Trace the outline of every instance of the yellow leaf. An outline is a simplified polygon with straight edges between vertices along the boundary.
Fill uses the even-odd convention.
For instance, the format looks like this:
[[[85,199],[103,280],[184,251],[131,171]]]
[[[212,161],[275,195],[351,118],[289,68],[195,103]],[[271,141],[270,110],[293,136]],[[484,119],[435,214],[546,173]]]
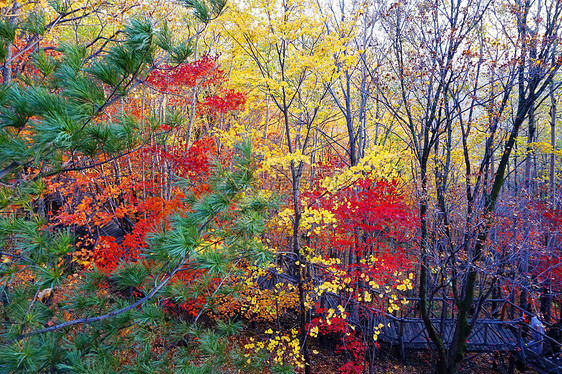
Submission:
[[[46,288],[38,293],[37,297],[39,300],[43,300],[45,298],[49,297],[52,293],[53,289],[51,288]]]

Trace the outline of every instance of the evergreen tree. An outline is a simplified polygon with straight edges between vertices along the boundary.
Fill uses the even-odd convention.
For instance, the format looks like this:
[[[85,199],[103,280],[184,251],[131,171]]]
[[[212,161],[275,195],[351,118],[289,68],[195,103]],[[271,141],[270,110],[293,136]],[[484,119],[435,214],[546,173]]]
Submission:
[[[107,110],[133,90],[162,61],[180,63],[190,56],[191,40],[176,45],[166,25],[156,28],[150,21],[133,19],[126,26],[120,39],[111,39],[103,49],[94,53],[86,46],[68,45],[57,47],[60,57],[39,49],[32,57],[33,71],[24,73],[2,86],[0,92],[0,244],[0,373],[25,372],[95,373],[136,372],[216,372],[221,367],[242,362],[234,349],[226,350],[227,338],[241,328],[240,323],[229,321],[203,324],[200,315],[213,308],[214,298],[222,294],[235,292],[232,281],[240,269],[239,264],[257,264],[269,261],[269,253],[259,239],[272,202],[257,191],[254,180],[255,162],[249,142],[240,143],[227,167],[216,161],[212,169],[208,191],[197,196],[185,189],[184,209],[171,216],[157,233],[151,235],[139,258],[133,261],[122,261],[116,271],[109,275],[96,267],[80,273],[68,259],[75,248],[76,238],[68,227],[52,224],[39,203],[45,178],[109,163],[143,146],[149,138],[159,137],[157,132],[142,133],[136,120],[125,113],[108,115]],[[179,279],[182,272],[196,269],[201,275],[197,282],[203,284],[220,279],[212,294],[204,294],[204,307],[190,322],[174,311],[194,290]],[[220,14],[226,3],[219,1],[186,3],[196,18],[205,25]],[[190,181],[177,178],[176,182],[189,186]],[[0,33],[5,42],[11,34]]]

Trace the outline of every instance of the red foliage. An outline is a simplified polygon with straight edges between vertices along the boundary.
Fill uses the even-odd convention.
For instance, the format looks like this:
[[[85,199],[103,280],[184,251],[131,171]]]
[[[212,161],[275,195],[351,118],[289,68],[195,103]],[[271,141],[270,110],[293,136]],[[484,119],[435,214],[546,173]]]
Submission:
[[[221,114],[225,114],[229,112],[239,110],[245,104],[246,100],[245,96],[242,93],[231,90],[228,90],[222,94],[218,94],[207,97],[199,104],[200,113],[204,115],[211,115],[215,116]]]
[[[332,317],[329,323],[325,320],[321,318],[316,318],[311,321],[309,325],[311,327],[318,326],[318,336],[323,336],[327,339],[334,339],[337,343],[335,353],[340,353],[345,355],[347,360],[343,365],[339,367],[339,372],[343,374],[358,374],[362,373],[364,369],[365,347],[361,334],[358,333],[351,329],[347,321],[339,317]]]
[[[197,100],[196,105],[197,114],[215,120],[221,116],[241,109],[246,101],[245,94],[224,88],[227,78],[225,72],[220,68],[216,58],[207,55],[194,62],[181,64],[177,66],[171,66],[167,65],[150,73],[146,80],[150,84],[164,94],[170,94],[169,103],[173,105],[191,105],[194,98]],[[161,129],[166,131],[172,128],[164,124]],[[197,95],[193,96],[193,89],[197,89]]]
[[[149,147],[144,150],[148,159],[156,155],[168,164],[172,169],[176,175],[185,178],[195,178],[198,184],[203,183],[207,176],[210,166],[210,161],[216,154],[215,140],[210,137],[197,140],[189,147],[183,144],[172,146],[155,146]]]
[[[117,267],[120,261],[137,261],[140,254],[139,248],[132,248],[126,249],[116,243],[115,238],[107,236],[100,236],[98,239],[98,243],[94,246],[93,255],[93,261],[97,267],[107,274],[111,274]]]
[[[224,71],[220,69],[217,61],[217,57],[211,57],[207,55],[196,61],[189,63],[183,63],[177,66],[165,65],[158,69],[152,71],[147,78],[146,81],[164,93],[180,93],[186,89],[195,87],[197,85],[204,87],[217,83],[222,83],[226,78]]]
[[[10,46],[13,58],[11,61],[11,67],[14,74],[14,78],[16,78],[21,74],[34,79],[41,79],[42,77],[41,73],[32,62],[32,57],[36,50],[36,47],[31,47],[28,40],[16,37],[15,41]],[[59,56],[62,54],[54,49],[55,45],[50,42],[42,41],[41,46],[46,56],[49,57]],[[0,74],[0,84],[4,83],[2,76]],[[31,42],[35,44],[35,41]]]
[[[416,231],[416,215],[399,189],[396,181],[379,180],[371,178],[364,178],[352,185],[333,194],[317,189],[305,195],[304,201],[314,209],[331,212],[335,220],[335,224],[322,225],[321,231],[312,228],[309,233],[309,246],[314,249],[314,253],[340,260],[329,267],[333,269],[328,271],[321,266],[316,269],[316,275],[322,277],[322,281],[334,284],[347,284],[337,291],[342,299],[349,300],[353,299],[361,318],[371,318],[375,315],[387,312],[390,304],[395,308],[400,304],[396,295],[402,293],[395,288],[402,284],[402,290],[406,289],[403,282],[408,279],[412,264],[405,249]],[[377,344],[372,338],[364,340],[360,334],[352,329],[345,318],[332,315],[329,323],[321,318],[316,318],[311,322],[311,326],[318,326],[320,335],[338,334],[336,352],[343,353],[347,361],[339,370],[343,373],[361,373],[364,369],[366,341],[373,345]],[[322,316],[326,315],[326,310],[316,310]],[[323,172],[329,173],[328,164]],[[392,293],[394,299],[388,301]],[[373,281],[376,285],[370,286]]]
[[[409,263],[406,253],[400,244],[409,241],[415,231],[416,223],[416,216],[397,187],[397,181],[375,180],[369,177],[359,181],[353,185],[334,194],[322,195],[321,190],[313,192],[311,198],[322,196],[315,207],[327,210],[333,213],[337,222],[334,228],[325,228],[320,235],[312,235],[311,240],[322,253],[331,257],[339,257],[350,266],[350,261],[357,266],[347,269],[357,273],[356,275],[373,273],[378,279],[394,279],[396,271],[408,271]],[[382,266],[370,269],[360,265],[360,260],[369,256],[375,256]],[[349,257],[350,252],[354,258]]]

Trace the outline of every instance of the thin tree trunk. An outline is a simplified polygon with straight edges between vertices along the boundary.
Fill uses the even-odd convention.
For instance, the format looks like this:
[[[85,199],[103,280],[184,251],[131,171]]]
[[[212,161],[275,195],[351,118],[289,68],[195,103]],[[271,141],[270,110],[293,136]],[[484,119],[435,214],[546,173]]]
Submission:
[[[195,117],[195,111],[197,96],[198,83],[196,83],[192,89],[191,96],[191,100],[189,110],[189,118],[186,137],[186,147],[188,150],[191,145],[191,135],[193,130],[193,126]],[[194,47],[194,55],[193,53],[194,60],[197,60],[198,54],[198,45],[200,33],[198,32],[195,40]]]
[[[534,153],[532,148],[529,144],[534,142],[536,137],[535,109],[534,103],[532,103],[529,112],[528,117],[527,152],[525,162],[525,187],[529,198],[534,194],[533,181],[533,172],[532,174],[533,167]]]
[[[552,151],[550,155],[549,169],[549,181],[550,197],[554,208],[555,208],[556,194],[556,189],[555,191],[556,184],[555,161],[555,156],[554,152],[556,147],[556,122],[557,104],[556,99],[554,93],[554,84],[555,83],[551,82],[550,89],[550,99],[551,103],[550,118],[550,144],[552,148]]]
[[[2,74],[3,84],[7,85],[11,84],[13,75],[12,58],[13,60],[13,49],[14,45],[11,42],[6,44],[6,56],[4,65],[2,68]],[[16,21],[16,15],[18,10],[20,6],[18,2],[14,1],[11,12],[11,16],[8,22],[10,26],[14,25]]]

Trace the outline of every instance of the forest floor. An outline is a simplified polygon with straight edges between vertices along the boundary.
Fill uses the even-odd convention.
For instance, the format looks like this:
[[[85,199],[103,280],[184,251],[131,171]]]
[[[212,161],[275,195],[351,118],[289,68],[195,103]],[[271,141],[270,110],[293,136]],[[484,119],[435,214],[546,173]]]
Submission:
[[[429,352],[408,352],[405,359],[401,359],[390,355],[385,355],[376,360],[374,370],[375,374],[433,374],[435,371],[435,365],[436,361]],[[497,359],[491,354],[481,354],[468,358],[465,363],[461,365],[460,374],[480,374],[503,373],[507,372],[506,368],[498,367],[493,362]],[[312,358],[313,373],[338,373],[338,367],[342,365],[339,358],[327,351],[321,352],[318,355]],[[516,367],[515,373],[540,374],[536,371],[528,367]],[[507,365],[507,355],[504,359]]]
[[[401,358],[397,351],[389,351],[389,347],[381,347],[375,360],[374,369],[374,374],[434,374],[437,360],[435,355],[428,351],[406,351],[406,357]],[[316,351],[318,354],[311,354],[311,373],[316,374],[340,374],[340,369],[345,363],[342,353],[336,353],[337,347],[332,340],[313,340],[309,346],[310,351]],[[470,354],[460,366],[459,374],[500,374],[508,372],[509,354],[497,354],[491,353]],[[260,342],[268,338],[260,332],[272,327],[265,323],[255,323],[249,323],[252,327],[248,329],[241,340],[247,343],[250,336]],[[515,374],[523,373],[528,374],[540,374],[528,366],[515,363]],[[269,374],[270,370],[264,370],[261,374]],[[300,369],[298,373],[304,373]]]

